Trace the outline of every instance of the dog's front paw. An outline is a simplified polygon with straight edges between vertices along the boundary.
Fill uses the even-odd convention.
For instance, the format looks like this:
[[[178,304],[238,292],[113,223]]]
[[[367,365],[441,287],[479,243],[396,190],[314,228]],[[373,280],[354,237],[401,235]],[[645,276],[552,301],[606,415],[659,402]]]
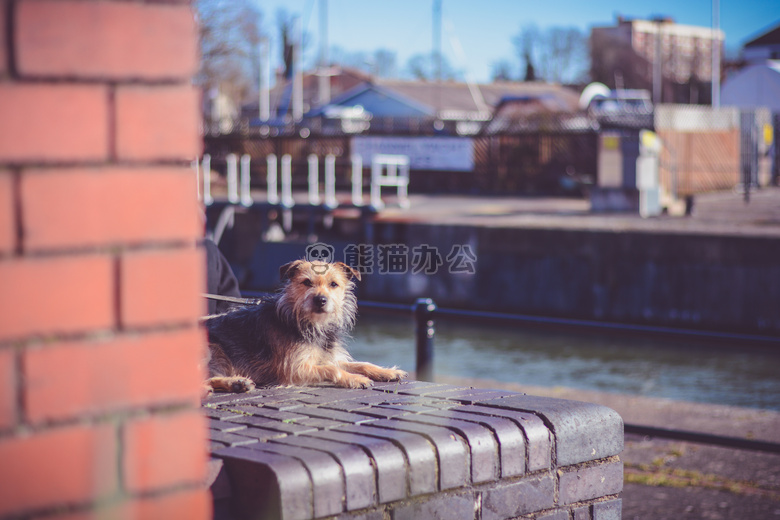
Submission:
[[[255,389],[255,384],[251,379],[244,377],[236,377],[231,383],[231,392],[236,393],[242,393],[250,391]]]
[[[244,393],[255,389],[255,384],[250,378],[239,376],[234,376],[230,377],[214,377],[209,379],[207,383],[212,389],[214,391],[237,393]]]
[[[373,384],[371,379],[360,375],[353,374],[349,374],[349,376],[342,379],[338,382],[339,386],[356,389],[367,388]]]
[[[409,374],[405,371],[398,369],[392,369],[391,372],[393,372],[393,377],[389,380],[392,381],[399,381],[407,378]]]
[[[408,377],[408,373],[402,370],[394,368],[390,368],[388,369],[383,369],[378,375],[377,381],[399,381]]]

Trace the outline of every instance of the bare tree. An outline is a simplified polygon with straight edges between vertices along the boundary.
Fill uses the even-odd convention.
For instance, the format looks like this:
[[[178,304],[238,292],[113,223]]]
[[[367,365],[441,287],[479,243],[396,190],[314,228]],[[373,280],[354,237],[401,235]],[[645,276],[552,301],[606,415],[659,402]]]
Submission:
[[[588,34],[575,28],[570,28],[567,33],[568,46],[567,51],[570,61],[567,68],[570,73],[562,75],[562,81],[570,83],[587,83],[591,80],[589,75],[590,67],[590,55],[589,38]]]
[[[524,54],[524,60],[526,64],[525,71],[524,81],[536,81],[537,77],[530,54]]]
[[[424,81],[431,81],[436,79],[436,70],[439,60],[433,52],[426,54],[417,54],[413,56],[407,61],[406,70],[406,74],[413,79]],[[463,72],[453,68],[445,56],[441,55],[441,76],[442,80],[459,80],[463,78]]]
[[[533,81],[537,79],[560,83],[585,81],[589,69],[587,37],[578,29],[571,27],[552,27],[542,32],[535,24],[530,24],[523,27],[512,40],[521,63],[525,70],[525,81]]]
[[[505,59],[493,63],[491,70],[491,78],[493,82],[508,81],[512,81],[512,70],[513,66],[510,61]]]
[[[513,37],[512,42],[514,45],[522,66],[525,70],[524,81],[532,81],[536,80],[536,69],[533,63],[536,57],[534,52],[536,48],[540,48],[543,42],[541,33],[536,25],[532,24],[528,24],[521,29],[517,35]]]
[[[250,0],[197,0],[195,4],[199,24],[201,59],[197,82],[207,92],[217,89],[227,94],[237,102],[244,101],[253,93],[259,72],[259,43],[263,35],[261,27],[262,14]]]
[[[397,76],[396,54],[394,52],[384,49],[379,49],[374,52],[373,59],[373,74],[379,77],[389,78],[393,78]]]
[[[561,83],[574,80],[582,76],[583,66],[587,61],[588,46],[586,37],[576,28],[551,27],[546,34],[547,43],[549,51],[548,58],[549,67],[548,80]]]
[[[288,80],[292,79],[294,71],[294,67],[293,60],[295,39],[294,28],[295,20],[293,16],[289,15],[287,11],[283,9],[279,9],[276,13],[276,22],[279,33],[281,45],[281,56],[284,67],[283,77]]]
[[[395,78],[397,75],[396,54],[390,50],[384,49],[377,49],[372,53],[360,51],[356,52],[350,52],[334,45],[330,51],[331,61],[332,63],[360,70],[376,77],[385,78]]]

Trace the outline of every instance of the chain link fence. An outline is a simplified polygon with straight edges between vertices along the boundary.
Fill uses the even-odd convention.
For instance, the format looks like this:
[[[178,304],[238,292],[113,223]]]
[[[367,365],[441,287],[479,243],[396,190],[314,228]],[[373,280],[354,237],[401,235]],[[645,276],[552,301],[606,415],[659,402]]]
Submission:
[[[663,144],[661,155],[660,173],[661,185],[672,194],[681,197],[711,191],[752,188],[768,185],[771,181],[772,158],[769,154],[770,148],[769,139],[774,133],[771,114],[767,109],[743,110],[733,107],[714,109],[710,107],[687,105],[659,105],[655,111],[655,129]]]
[[[415,170],[409,189],[419,193],[438,193],[581,196],[598,180],[598,133],[606,128],[636,130],[652,126],[662,141],[659,176],[662,189],[671,196],[678,199],[704,192],[738,189],[747,190],[778,182],[778,151],[773,139],[780,127],[780,116],[765,109],[744,110],[693,105],[658,105],[650,122],[645,115],[624,114],[619,122],[601,120],[586,113],[500,114],[488,121],[443,121],[432,118],[375,118],[359,122],[316,118],[297,124],[251,125],[245,120],[231,124],[204,126],[205,151],[212,155],[212,165],[218,173],[228,153],[249,154],[253,182],[262,187],[266,173],[266,157],[270,154],[292,156],[293,188],[305,189],[307,181],[307,158],[311,153],[321,157],[331,154],[336,158],[337,189],[348,190],[351,182],[351,160],[354,136],[452,137],[457,135],[472,141],[473,171]]]

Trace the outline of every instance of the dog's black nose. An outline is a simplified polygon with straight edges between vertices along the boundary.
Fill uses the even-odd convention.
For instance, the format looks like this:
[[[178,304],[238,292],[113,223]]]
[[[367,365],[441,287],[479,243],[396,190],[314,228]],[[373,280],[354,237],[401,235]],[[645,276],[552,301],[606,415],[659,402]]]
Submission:
[[[328,299],[326,296],[320,295],[316,295],[313,300],[315,305],[319,308],[324,308],[328,301]]]

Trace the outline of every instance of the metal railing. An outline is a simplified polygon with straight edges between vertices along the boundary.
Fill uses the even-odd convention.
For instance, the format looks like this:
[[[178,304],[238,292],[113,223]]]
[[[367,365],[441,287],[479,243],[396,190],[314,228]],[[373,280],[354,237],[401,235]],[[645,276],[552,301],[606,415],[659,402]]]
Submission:
[[[424,320],[430,326],[430,334],[423,336],[417,334],[417,357],[427,363],[432,363],[435,334],[434,318],[447,318],[484,323],[516,324],[530,327],[598,333],[627,334],[660,337],[668,339],[691,339],[715,342],[720,344],[728,342],[738,342],[741,348],[753,348],[760,349],[780,347],[780,337],[656,326],[598,321],[581,319],[538,316],[438,307],[431,298],[420,298],[412,305],[361,300],[358,307],[367,309],[390,312],[403,315],[413,315],[418,332]],[[420,353],[420,351],[430,352],[430,356]]]
[[[668,336],[706,338],[721,341],[738,339],[746,344],[766,346],[771,344],[776,347],[780,344],[780,338],[733,334],[713,333],[680,329],[592,322],[581,320],[536,317],[476,311],[438,308],[431,298],[419,298],[412,306],[397,304],[361,301],[359,307],[401,314],[412,314],[415,323],[416,379],[433,382],[434,341],[435,337],[435,316],[484,321],[519,323],[547,326],[564,326],[580,328],[589,328],[594,331],[610,330],[614,332],[652,333]],[[736,449],[773,453],[780,453],[780,444],[771,442],[709,434],[705,433],[635,424],[624,423],[624,433],[719,446]]]
[[[707,338],[721,341],[738,339],[744,342],[743,345],[774,346],[780,345],[780,338],[746,335],[714,333],[657,327],[591,322],[583,320],[538,317],[487,312],[439,308],[431,298],[418,298],[413,305],[370,301],[360,301],[358,307],[400,315],[412,315],[415,325],[415,337],[416,379],[424,381],[433,381],[434,346],[435,336],[435,316],[484,321],[518,323],[529,325],[554,326],[559,329],[561,325],[580,329],[584,327],[596,331],[610,330],[616,332],[656,333],[667,336]],[[780,453],[780,444],[772,442],[740,438],[629,423],[624,423],[625,433],[745,450],[773,453]],[[254,297],[267,295],[267,293],[248,292],[242,295]]]

